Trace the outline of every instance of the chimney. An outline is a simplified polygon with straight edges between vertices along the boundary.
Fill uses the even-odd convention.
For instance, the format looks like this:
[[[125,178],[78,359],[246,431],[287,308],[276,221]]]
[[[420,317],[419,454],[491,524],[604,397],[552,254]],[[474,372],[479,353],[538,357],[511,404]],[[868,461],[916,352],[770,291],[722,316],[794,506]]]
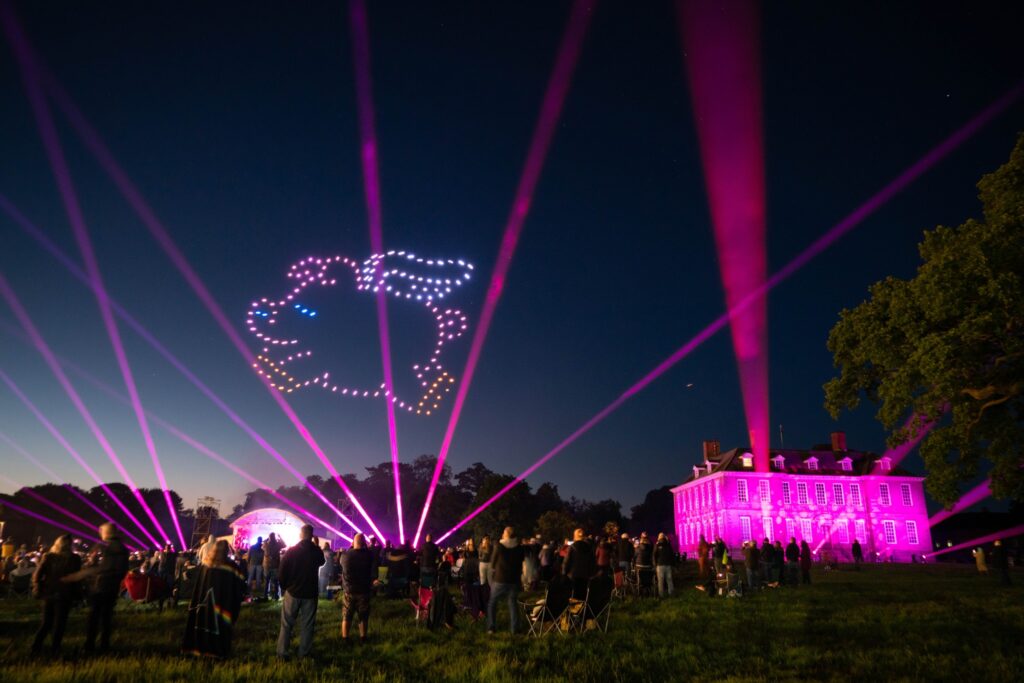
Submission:
[[[847,451],[845,431],[831,432],[831,445],[834,452]]]
[[[720,452],[720,442],[717,440],[703,440],[703,457],[705,462],[709,461],[713,461],[717,462],[719,460]]]

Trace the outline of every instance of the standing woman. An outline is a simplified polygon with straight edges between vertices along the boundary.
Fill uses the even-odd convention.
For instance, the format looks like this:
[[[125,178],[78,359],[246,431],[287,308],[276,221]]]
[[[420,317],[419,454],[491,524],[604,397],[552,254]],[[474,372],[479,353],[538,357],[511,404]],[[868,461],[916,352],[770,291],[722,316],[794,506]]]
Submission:
[[[32,577],[32,591],[35,598],[44,600],[43,621],[35,637],[32,647],[33,654],[40,653],[46,636],[52,631],[52,653],[58,654],[72,605],[78,594],[78,585],[74,583],[62,582],[61,579],[81,569],[81,559],[71,551],[71,537],[65,534],[58,537],[50,549],[44,556]]]
[[[801,540],[799,562],[801,573],[801,582],[804,584],[811,584],[811,578],[812,556],[811,550],[806,540]]]
[[[489,536],[484,535],[482,539],[479,548],[479,572],[481,585],[490,585],[490,559],[492,552],[492,548]]]
[[[233,627],[238,617],[245,591],[246,578],[235,564],[228,558],[229,548],[227,541],[221,539],[204,555],[189,607],[188,617],[182,647],[183,653],[216,657],[227,657],[230,653]]]

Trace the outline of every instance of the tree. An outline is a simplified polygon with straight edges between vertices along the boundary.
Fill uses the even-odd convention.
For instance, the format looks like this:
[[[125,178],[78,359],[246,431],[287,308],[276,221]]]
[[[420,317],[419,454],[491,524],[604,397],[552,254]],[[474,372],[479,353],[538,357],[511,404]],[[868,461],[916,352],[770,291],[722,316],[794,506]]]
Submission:
[[[635,533],[646,532],[650,534],[671,530],[673,525],[673,512],[671,486],[666,486],[649,491],[641,504],[631,508],[631,521],[630,528]]]
[[[844,409],[855,409],[863,398],[879,406],[876,416],[888,431],[891,447],[913,438],[928,421],[936,423],[919,447],[926,466],[928,492],[948,507],[958,499],[961,485],[977,477],[987,464],[994,497],[1024,500],[1024,320],[1024,135],[1020,136],[1008,163],[978,182],[983,219],[972,219],[955,228],[941,226],[925,233],[919,251],[922,262],[913,278],[906,280],[890,277],[870,287],[870,298],[853,309],[843,310],[827,341],[839,374],[825,385],[825,406],[835,419]],[[907,427],[900,424],[909,416],[915,416]]]
[[[576,521],[567,512],[560,510],[552,510],[542,513],[537,521],[536,532],[544,542],[553,541],[560,543],[565,538],[571,539],[573,531],[576,527]]]

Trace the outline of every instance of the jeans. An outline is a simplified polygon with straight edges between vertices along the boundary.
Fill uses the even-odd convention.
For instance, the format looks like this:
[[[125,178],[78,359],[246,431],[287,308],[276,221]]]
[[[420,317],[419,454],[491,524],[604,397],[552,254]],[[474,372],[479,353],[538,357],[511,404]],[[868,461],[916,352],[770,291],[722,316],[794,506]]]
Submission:
[[[490,585],[491,581],[490,580],[491,575],[490,562],[480,562],[479,567],[480,581],[481,585]]]
[[[312,648],[318,602],[318,598],[296,598],[286,591],[282,605],[280,629],[277,644],[277,656],[282,657],[287,656],[293,628],[297,625],[300,633],[300,640],[298,653],[299,657],[307,657]]]
[[[504,584],[506,583],[491,583],[491,593],[487,610],[487,626],[488,630],[495,630],[495,615],[497,602],[506,595],[510,614],[510,626],[512,634],[517,631],[518,623],[518,614],[516,601],[518,596],[520,587],[518,583]]]
[[[659,565],[656,567],[657,581],[657,588],[659,597],[664,597],[672,595],[674,588],[672,574],[672,567],[668,565]]]
[[[99,593],[91,595],[89,600],[91,609],[88,616],[86,634],[85,648],[88,652],[94,649],[97,632],[100,631],[100,648],[104,650],[108,649],[111,636],[113,614],[116,603],[118,597],[116,593]]]
[[[263,586],[263,568],[261,564],[254,564],[249,566],[248,571],[248,582],[251,591],[252,589],[254,596]]]
[[[45,600],[43,611],[43,621],[35,636],[32,648],[33,652],[38,652],[41,648],[46,637],[52,629],[53,633],[52,642],[52,650],[55,652],[59,651],[72,604],[71,600],[50,598]]]
[[[280,588],[278,578],[278,567],[265,567],[264,569],[266,585],[266,589],[265,593],[267,597],[271,597],[275,600],[279,598]]]

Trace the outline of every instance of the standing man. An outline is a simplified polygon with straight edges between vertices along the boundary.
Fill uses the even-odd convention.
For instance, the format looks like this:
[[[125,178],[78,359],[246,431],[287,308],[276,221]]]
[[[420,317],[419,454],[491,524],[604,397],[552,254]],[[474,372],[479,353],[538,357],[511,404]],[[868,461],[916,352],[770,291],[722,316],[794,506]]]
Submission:
[[[250,547],[248,557],[248,572],[247,579],[251,593],[254,598],[258,597],[261,592],[265,594],[263,567],[264,557],[263,541],[262,537],[258,537],[255,544]]]
[[[284,598],[281,613],[281,623],[277,645],[277,656],[282,659],[287,657],[293,627],[298,623],[300,634],[300,641],[298,654],[300,658],[308,656],[312,646],[318,602],[318,570],[325,563],[324,553],[313,541],[313,527],[307,524],[300,529],[300,541],[289,549],[280,561],[279,576]]]
[[[860,544],[858,540],[854,539],[852,546],[852,555],[854,562],[855,570],[859,571],[861,563],[863,562],[863,552]]]
[[[353,539],[352,547],[341,555],[343,587],[343,614],[341,633],[343,642],[348,642],[350,627],[353,616],[357,616],[360,642],[365,642],[367,638],[368,621],[373,580],[375,571],[375,552],[367,547],[363,533],[357,533]]]
[[[654,552],[654,560],[656,571],[658,597],[664,597],[671,596],[674,591],[672,572],[676,562],[677,555],[672,543],[664,533],[659,533]]]
[[[569,546],[563,566],[563,574],[571,580],[573,585],[573,597],[579,600],[586,600],[589,581],[596,572],[594,550],[590,542],[586,540],[584,531],[581,527],[573,531],[573,543]]]
[[[320,597],[327,598],[328,587],[335,573],[335,565],[330,543],[325,540],[322,545],[322,551],[324,555],[324,563],[319,572],[319,589]]]
[[[277,539],[276,534],[271,532],[264,547],[264,557],[263,566],[264,580],[266,583],[265,591],[265,596],[269,598],[271,597],[275,600],[279,599],[279,571],[281,559],[281,553],[284,547],[283,543]]]
[[[98,545],[93,551],[90,558],[92,565],[66,577],[61,581],[69,582],[92,579],[89,596],[90,612],[88,616],[86,639],[84,649],[86,653],[94,653],[96,637],[100,634],[100,651],[108,651],[112,630],[112,619],[121,583],[128,571],[129,558],[128,553],[121,541],[117,528],[113,523],[105,523],[99,527],[100,538],[107,545],[100,551]]]
[[[500,542],[494,545],[490,556],[491,592],[487,612],[487,625],[489,634],[495,633],[495,615],[497,602],[503,597],[507,596],[510,618],[511,633],[515,634],[518,624],[518,615],[516,601],[519,591],[524,556],[523,551],[515,534],[514,528],[510,526],[505,528]]]
[[[424,543],[421,550],[419,559],[420,563],[420,570],[421,584],[425,587],[433,587],[440,559],[440,552],[437,546],[432,540],[432,536],[428,533],[424,538]]]
[[[1002,584],[1008,586],[1012,584],[1009,574],[1009,559],[1001,540],[997,539],[994,543],[992,554],[992,561],[993,565],[998,572]]]
[[[208,534],[205,539],[204,543],[200,547],[197,552],[196,564],[199,565],[203,564],[208,553],[213,553],[216,546],[216,540],[214,534]]]
[[[699,577],[702,579],[706,578],[707,570],[707,563],[708,555],[711,549],[710,545],[703,534],[700,535],[697,552],[698,565],[699,571]]]

